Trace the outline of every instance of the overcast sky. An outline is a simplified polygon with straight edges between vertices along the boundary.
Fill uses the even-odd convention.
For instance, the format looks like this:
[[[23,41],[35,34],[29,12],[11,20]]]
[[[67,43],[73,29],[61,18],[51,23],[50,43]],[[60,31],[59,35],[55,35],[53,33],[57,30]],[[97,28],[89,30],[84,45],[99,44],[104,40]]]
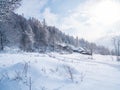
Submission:
[[[100,38],[105,36],[112,35],[120,34],[120,0],[23,0],[22,5],[16,12],[20,14],[22,14],[23,13],[26,18],[33,17],[34,17],[42,21],[43,18],[45,18],[48,25],[50,25],[58,27],[59,29],[67,34],[75,36],[77,36],[80,38],[84,38],[89,41],[94,41]]]

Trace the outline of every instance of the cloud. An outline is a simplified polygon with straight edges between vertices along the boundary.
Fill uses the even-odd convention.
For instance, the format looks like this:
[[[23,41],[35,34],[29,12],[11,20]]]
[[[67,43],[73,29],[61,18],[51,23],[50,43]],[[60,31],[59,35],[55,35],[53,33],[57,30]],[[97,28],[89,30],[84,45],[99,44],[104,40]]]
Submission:
[[[108,32],[113,31],[110,29],[114,28],[114,30],[119,28],[115,26],[117,25],[120,20],[120,11],[119,13],[120,7],[120,1],[118,0],[80,0],[79,4],[71,6],[73,2],[79,1],[75,0],[73,0],[69,2],[70,6],[63,6],[61,7],[62,4],[59,3],[64,3],[63,1],[57,0],[50,0],[52,1],[46,0],[29,0],[29,3],[27,0],[23,0],[22,6],[18,9],[17,13],[21,14],[24,13],[24,16],[28,18],[30,17],[34,17],[40,20],[44,18],[45,18],[48,25],[54,25],[64,32],[71,35],[76,36],[77,36],[80,38],[85,38],[86,40],[93,41],[106,35],[107,35]],[[52,6],[50,2],[54,2],[54,4],[52,4],[56,6]],[[60,7],[62,8],[60,11]],[[57,9],[59,9],[58,11],[57,13]],[[68,0],[66,2],[67,4]]]
[[[25,17],[29,18],[30,17],[34,17],[40,19],[41,17],[41,11],[47,2],[49,0],[28,0],[30,1],[26,0],[23,0],[22,2],[22,6],[16,11],[18,14],[22,14],[23,13]]]
[[[52,13],[50,9],[51,8],[45,8],[44,12],[42,13],[42,17],[46,19],[46,21],[48,24],[49,25],[53,26],[57,26],[58,20],[57,22],[58,18],[57,14]]]
[[[119,11],[120,7],[120,3],[116,3],[116,1],[114,0],[114,3],[113,0],[109,1],[111,0],[105,0],[107,1],[101,0],[89,0],[87,1],[83,3],[82,3],[72,11],[70,12],[69,16],[65,17],[64,18],[62,21],[63,23],[61,29],[62,30],[65,32],[70,33],[70,34],[75,36],[79,36],[79,38],[84,38],[90,41],[95,41],[95,40],[104,36],[105,36],[108,31],[110,31],[110,26],[112,29],[112,25],[117,22],[120,21],[120,13]],[[108,6],[105,6],[106,5]],[[75,33],[72,33],[73,32]]]
[[[58,18],[57,14],[52,13],[50,8],[45,6],[47,5],[45,4],[48,4],[48,0],[29,0],[29,3],[27,0],[23,0],[22,2],[22,6],[16,11],[18,14],[25,14],[23,15],[27,18],[33,17],[36,18],[40,20],[46,19],[46,21],[48,25],[52,25],[53,27],[53,25],[57,26],[57,18]],[[54,2],[57,0],[52,0]]]

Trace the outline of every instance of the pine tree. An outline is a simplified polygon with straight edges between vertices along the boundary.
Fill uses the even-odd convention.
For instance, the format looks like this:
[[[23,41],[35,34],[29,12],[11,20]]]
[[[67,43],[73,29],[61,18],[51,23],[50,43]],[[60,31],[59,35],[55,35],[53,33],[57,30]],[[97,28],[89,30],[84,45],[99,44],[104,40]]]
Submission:
[[[4,21],[6,18],[10,13],[11,12],[20,6],[20,4],[21,0],[0,0],[0,21]]]
[[[22,0],[0,0],[0,23],[3,22],[5,22],[6,21],[8,16],[10,13],[11,12],[20,6],[20,1]],[[1,27],[0,28],[0,50],[3,50],[4,48],[5,36]]]

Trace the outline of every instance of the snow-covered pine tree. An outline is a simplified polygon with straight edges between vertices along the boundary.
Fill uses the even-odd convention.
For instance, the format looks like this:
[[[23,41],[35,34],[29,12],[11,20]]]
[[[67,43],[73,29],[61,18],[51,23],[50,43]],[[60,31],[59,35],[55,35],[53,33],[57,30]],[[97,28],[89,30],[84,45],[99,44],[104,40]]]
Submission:
[[[0,0],[0,23],[1,23],[4,22],[8,21],[7,20],[8,15],[9,17],[10,12],[11,12],[20,6],[20,4],[21,0]],[[2,30],[1,25],[1,24],[0,25],[0,50],[3,50],[4,49],[4,45],[5,39],[6,38],[4,34],[4,30]]]
[[[2,21],[6,20],[6,18],[9,14],[11,12],[20,6],[20,4],[21,0],[0,0],[0,21]]]

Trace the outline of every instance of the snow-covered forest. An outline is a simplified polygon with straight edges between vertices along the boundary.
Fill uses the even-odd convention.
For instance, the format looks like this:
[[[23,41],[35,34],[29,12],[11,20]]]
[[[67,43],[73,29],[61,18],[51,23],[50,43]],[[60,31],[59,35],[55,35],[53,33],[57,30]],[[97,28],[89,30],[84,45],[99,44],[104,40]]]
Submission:
[[[79,36],[70,35],[64,32],[58,27],[54,25],[49,25],[47,18],[42,17],[41,16],[42,20],[33,16],[26,18],[24,14],[20,15],[14,11],[25,4],[22,2],[27,0],[0,0],[0,90],[120,90],[120,84],[119,80],[120,76],[120,57],[119,59],[120,53],[120,41],[118,36],[111,37],[112,45],[106,44],[106,40],[103,44],[101,39],[98,39],[97,44],[96,42],[92,42],[83,38],[79,38]],[[112,48],[109,48],[110,45]]]
[[[42,21],[41,22],[34,18],[29,18],[28,20],[23,17],[23,16],[15,14],[16,13],[11,12],[9,16],[8,17],[9,20],[5,22],[1,22],[0,26],[1,28],[1,42],[0,40],[1,44],[0,46],[2,51],[3,50],[6,48],[16,48],[21,50],[30,52],[34,51],[38,52],[55,51],[65,50],[67,49],[66,47],[70,48],[70,49],[66,51],[70,52],[68,51],[73,51],[72,48],[73,47],[77,47],[77,48],[81,47],[87,51],[91,51],[89,50],[93,49],[93,52],[103,54],[110,54],[110,51],[106,48],[103,46],[98,46],[94,43],[90,43],[87,41],[83,39],[78,39],[77,37],[75,38],[71,36],[67,35],[66,34],[61,32],[59,29],[54,26],[50,26],[46,25],[45,20],[45,19]]]

